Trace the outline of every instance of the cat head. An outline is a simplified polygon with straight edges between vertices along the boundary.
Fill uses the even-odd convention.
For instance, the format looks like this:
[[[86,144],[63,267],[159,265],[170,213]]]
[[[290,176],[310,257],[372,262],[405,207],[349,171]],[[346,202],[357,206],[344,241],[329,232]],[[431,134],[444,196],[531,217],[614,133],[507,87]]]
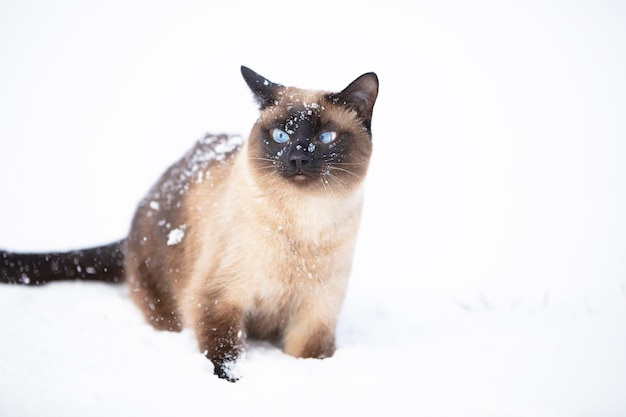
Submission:
[[[258,171],[259,177],[271,180],[280,179],[296,187],[304,188],[308,191],[339,191],[353,188],[362,182],[367,171],[372,150],[371,123],[373,108],[378,92],[378,79],[374,73],[367,73],[359,77],[338,93],[306,90],[274,83],[246,67],[241,66],[242,75],[255,96],[260,107],[260,116],[252,129],[248,142],[249,157],[253,167]]]

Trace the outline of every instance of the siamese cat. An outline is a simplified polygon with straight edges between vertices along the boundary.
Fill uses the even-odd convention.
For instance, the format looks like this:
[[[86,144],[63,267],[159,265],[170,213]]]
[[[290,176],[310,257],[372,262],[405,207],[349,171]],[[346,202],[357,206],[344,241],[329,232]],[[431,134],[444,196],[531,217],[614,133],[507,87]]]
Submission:
[[[375,73],[365,73],[338,93],[300,89],[276,84],[242,65],[241,72],[261,108],[247,140],[229,135],[206,135],[180,160],[168,169],[139,205],[127,239],[103,247],[73,252],[45,254],[19,254],[0,251],[0,282],[38,285],[61,279],[78,279],[128,283],[131,297],[152,326],[160,330],[179,331],[185,327],[194,329],[200,351],[213,363],[215,375],[230,381],[238,379],[231,368],[242,352],[247,337],[267,339],[277,342],[288,355],[304,358],[327,358],[334,354],[336,321],[345,295],[360,218],[363,196],[363,185],[372,152],[371,120],[379,84]]]

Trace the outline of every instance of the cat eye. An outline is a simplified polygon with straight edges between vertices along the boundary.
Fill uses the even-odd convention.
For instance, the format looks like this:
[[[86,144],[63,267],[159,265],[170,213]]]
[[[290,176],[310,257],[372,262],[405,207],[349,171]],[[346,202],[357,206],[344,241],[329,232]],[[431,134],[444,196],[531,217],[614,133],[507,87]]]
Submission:
[[[271,131],[271,133],[274,141],[278,143],[284,143],[288,141],[290,139],[288,134],[284,131],[280,129],[276,128]]]
[[[333,131],[327,131],[329,132],[324,132],[318,135],[318,140],[323,143],[327,144],[331,142],[337,137],[337,133]]]

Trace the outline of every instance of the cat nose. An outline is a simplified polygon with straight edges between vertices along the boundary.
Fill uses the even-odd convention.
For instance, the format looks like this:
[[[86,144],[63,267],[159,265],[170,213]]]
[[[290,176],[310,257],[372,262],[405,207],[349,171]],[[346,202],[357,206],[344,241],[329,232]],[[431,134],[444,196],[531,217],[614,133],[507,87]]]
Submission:
[[[310,163],[312,159],[312,155],[304,150],[303,148],[298,145],[294,150],[289,157],[289,161],[294,167],[298,169],[302,169],[302,168]]]

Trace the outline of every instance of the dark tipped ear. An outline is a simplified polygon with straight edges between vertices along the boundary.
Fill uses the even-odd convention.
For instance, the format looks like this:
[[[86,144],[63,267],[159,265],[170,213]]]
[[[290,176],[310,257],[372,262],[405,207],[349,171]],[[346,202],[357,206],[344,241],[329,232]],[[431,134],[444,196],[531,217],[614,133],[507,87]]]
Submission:
[[[262,109],[270,105],[274,105],[277,98],[277,91],[282,85],[272,82],[245,66],[241,66],[241,72],[244,79],[256,97]]]
[[[370,128],[373,109],[378,93],[378,89],[379,85],[378,78],[375,73],[371,72],[362,75],[355,80],[347,87],[339,93],[330,94],[330,99],[335,103],[342,104],[357,111],[358,115],[364,120],[364,124],[369,131]]]

